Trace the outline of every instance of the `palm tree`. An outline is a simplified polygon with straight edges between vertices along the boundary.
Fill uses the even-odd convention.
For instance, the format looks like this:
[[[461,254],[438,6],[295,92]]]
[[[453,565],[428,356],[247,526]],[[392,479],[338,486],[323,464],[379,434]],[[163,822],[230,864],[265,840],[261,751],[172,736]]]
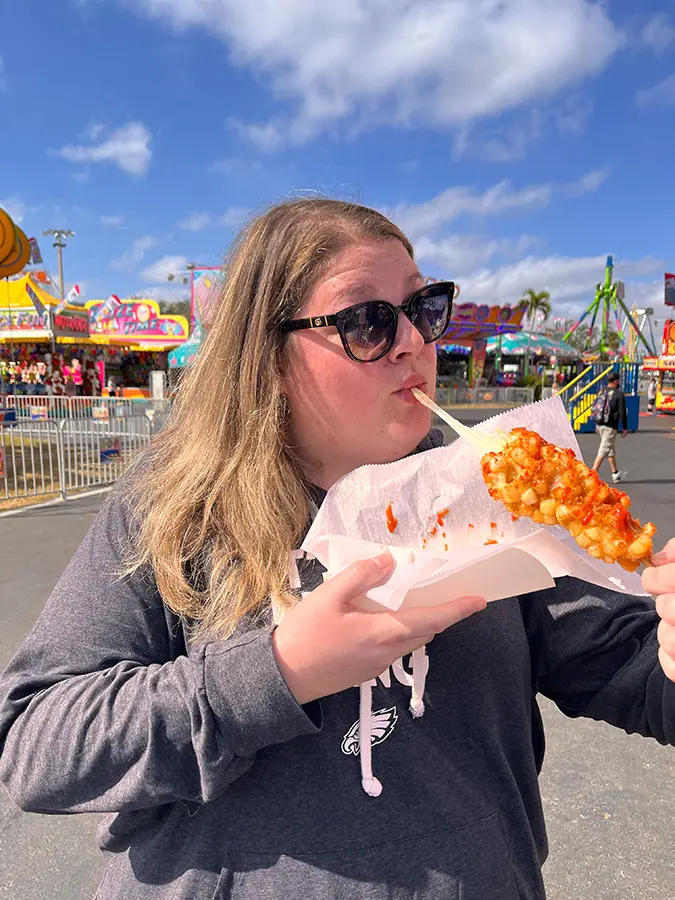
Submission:
[[[550,293],[545,290],[537,292],[532,289],[528,289],[523,295],[518,306],[526,310],[526,318],[529,320],[530,326],[525,357],[525,376],[529,371],[529,351],[534,327],[538,314],[542,312],[544,322],[547,320],[551,312]]]

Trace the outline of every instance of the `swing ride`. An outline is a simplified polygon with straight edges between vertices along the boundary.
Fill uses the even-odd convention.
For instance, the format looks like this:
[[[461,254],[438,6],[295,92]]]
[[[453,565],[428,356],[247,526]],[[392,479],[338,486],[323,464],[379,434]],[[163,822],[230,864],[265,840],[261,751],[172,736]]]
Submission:
[[[635,311],[630,311],[625,302],[625,284],[621,281],[613,281],[613,256],[607,256],[604,282],[597,283],[594,299],[580,317],[563,337],[563,342],[568,342],[577,329],[590,317],[590,323],[583,353],[588,353],[594,341],[596,324],[599,316],[600,339],[597,345],[597,358],[614,358],[623,362],[634,361],[637,349],[637,341],[641,342],[649,355],[654,357],[653,333],[647,309],[645,311],[640,325],[635,315]],[[644,334],[644,328],[648,321],[652,341],[651,346]],[[633,353],[628,353],[632,341]],[[622,324],[621,312],[625,316]],[[627,335],[628,328],[633,330]]]

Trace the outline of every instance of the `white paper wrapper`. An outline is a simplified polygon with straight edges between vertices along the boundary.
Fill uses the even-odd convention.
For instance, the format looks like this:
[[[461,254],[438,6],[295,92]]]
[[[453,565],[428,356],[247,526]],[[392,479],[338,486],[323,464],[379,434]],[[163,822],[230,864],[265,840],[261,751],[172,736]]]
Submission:
[[[340,479],[329,491],[304,541],[302,549],[318,558],[331,578],[356,560],[373,557],[387,547],[394,557],[397,567],[386,585],[369,591],[364,605],[395,610],[403,606],[433,605],[468,594],[479,595],[490,601],[516,596],[554,586],[554,578],[569,575],[611,590],[644,595],[639,577],[616,566],[602,563],[586,555],[563,528],[544,528],[524,517],[514,523],[504,506],[489,496],[480,468],[480,456],[460,438],[449,446],[437,448],[390,464],[365,466]],[[582,457],[560,398],[551,399],[509,411],[477,425],[476,431],[491,434],[498,428],[505,432],[522,425],[560,447],[572,449]],[[398,522],[394,533],[389,533],[385,512],[389,503]]]

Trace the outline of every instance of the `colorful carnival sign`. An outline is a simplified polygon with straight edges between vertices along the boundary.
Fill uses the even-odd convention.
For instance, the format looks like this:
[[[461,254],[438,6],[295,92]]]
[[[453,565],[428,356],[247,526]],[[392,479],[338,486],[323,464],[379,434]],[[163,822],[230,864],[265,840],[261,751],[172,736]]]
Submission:
[[[442,344],[460,339],[468,339],[485,338],[493,335],[514,333],[521,330],[525,309],[521,307],[477,305],[473,303],[454,304],[451,321],[445,334],[439,343]]]
[[[222,269],[214,267],[205,267],[201,268],[197,267],[191,270],[191,312],[193,329],[199,324],[208,323],[214,296],[221,278],[225,276]]]
[[[670,320],[670,319],[665,322],[663,334],[662,351],[662,356],[675,356],[675,320]]]
[[[54,315],[54,334],[56,338],[65,337],[77,339],[84,339],[88,338],[90,333],[89,316],[86,310],[65,310]]]
[[[86,306],[90,319],[90,335],[103,337],[110,343],[155,345],[180,344],[188,338],[188,323],[184,316],[162,314],[158,305],[154,300],[125,300],[113,308],[105,307],[106,301],[102,300],[89,301]]]
[[[48,336],[48,316],[46,312],[40,316],[32,306],[23,309],[19,308],[0,309],[0,339],[9,340],[14,339],[27,340],[42,340]]]

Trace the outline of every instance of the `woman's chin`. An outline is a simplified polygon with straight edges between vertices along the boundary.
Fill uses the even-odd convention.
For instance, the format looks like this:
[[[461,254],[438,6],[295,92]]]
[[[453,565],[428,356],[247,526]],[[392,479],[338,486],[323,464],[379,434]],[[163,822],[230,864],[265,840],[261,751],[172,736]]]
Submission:
[[[391,449],[388,454],[390,462],[405,457],[414,450],[427,435],[431,427],[431,417],[427,410],[422,410],[422,415],[411,417],[406,423],[392,423],[388,433],[389,442]]]

